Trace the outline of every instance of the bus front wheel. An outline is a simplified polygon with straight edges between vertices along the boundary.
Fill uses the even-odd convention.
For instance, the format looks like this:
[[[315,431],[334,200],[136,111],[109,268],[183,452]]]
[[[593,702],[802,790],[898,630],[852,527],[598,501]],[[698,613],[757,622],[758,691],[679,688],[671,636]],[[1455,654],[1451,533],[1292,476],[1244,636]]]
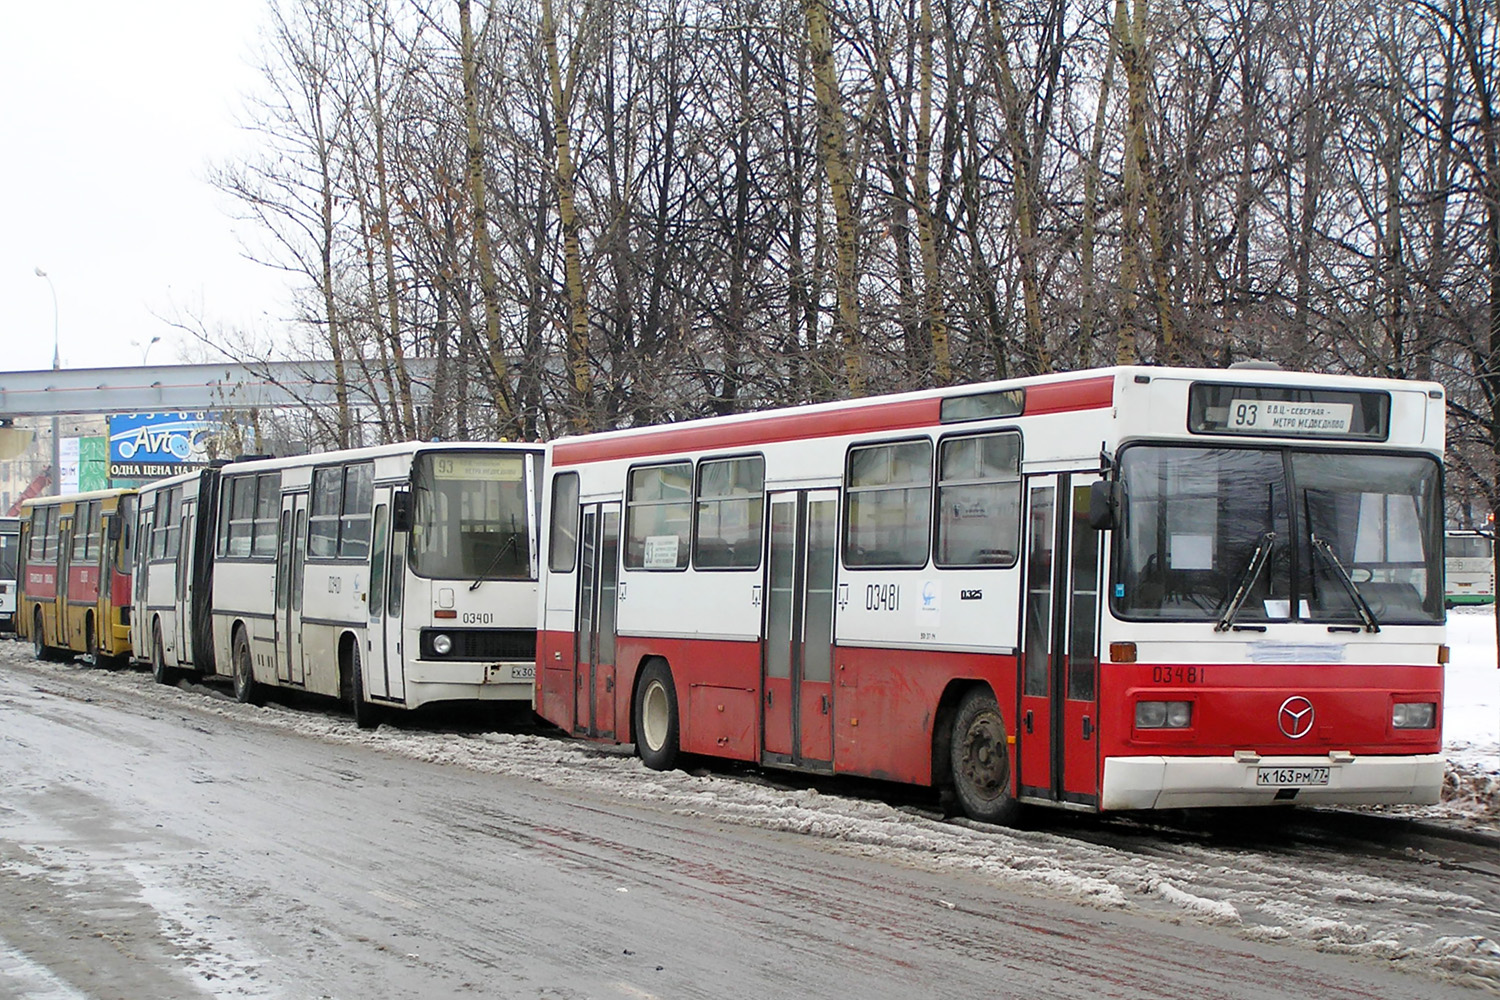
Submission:
[[[232,651],[233,685],[235,700],[241,703],[252,704],[260,703],[258,686],[253,675],[253,666],[248,638],[244,630],[240,629],[235,632]]]
[[[56,649],[46,645],[45,640],[42,610],[38,608],[34,611],[32,631],[33,648],[35,659],[43,661],[52,661],[60,658]]]
[[[954,722],[951,749],[951,763],[954,791],[965,814],[975,820],[1000,824],[1011,824],[1018,818],[1020,807],[1010,792],[1011,780],[1009,745],[1005,726],[993,693],[987,688],[973,688],[961,701]]]
[[[350,678],[351,713],[358,729],[372,729],[378,726],[380,721],[378,707],[366,699],[358,643],[358,639],[348,645],[347,668]]]
[[[643,763],[653,770],[668,770],[675,764],[679,750],[679,718],[675,689],[669,668],[660,660],[650,660],[642,670],[637,685],[634,726],[637,751]]]

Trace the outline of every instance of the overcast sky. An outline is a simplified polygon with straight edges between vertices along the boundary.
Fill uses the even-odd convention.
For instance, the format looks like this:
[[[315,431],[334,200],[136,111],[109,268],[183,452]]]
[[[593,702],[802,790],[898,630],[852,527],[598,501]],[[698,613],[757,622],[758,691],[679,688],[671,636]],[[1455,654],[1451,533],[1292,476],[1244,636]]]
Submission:
[[[256,232],[231,218],[232,205],[206,181],[210,167],[246,149],[253,140],[239,128],[244,95],[258,84],[252,62],[266,0],[80,0],[59,4],[0,0],[0,303],[0,372],[52,367],[54,298],[35,268],[46,270],[56,291],[58,339],[64,368],[139,364],[149,345],[151,363],[177,361],[187,339],[160,317],[187,311],[230,326],[275,329],[288,311],[286,281],[276,272],[243,259],[240,235],[253,240]]]

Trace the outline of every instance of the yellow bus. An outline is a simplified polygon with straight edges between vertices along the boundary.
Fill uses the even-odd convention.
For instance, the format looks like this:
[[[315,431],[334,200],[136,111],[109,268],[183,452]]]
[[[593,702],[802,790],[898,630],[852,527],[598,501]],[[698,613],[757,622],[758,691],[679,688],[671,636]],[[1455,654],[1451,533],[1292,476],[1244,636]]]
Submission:
[[[75,653],[85,653],[93,664],[128,658],[131,651],[130,625],[135,489],[112,489],[64,496],[37,498],[24,502],[21,512],[19,598],[16,612],[18,635],[31,640],[38,659],[64,659]]]

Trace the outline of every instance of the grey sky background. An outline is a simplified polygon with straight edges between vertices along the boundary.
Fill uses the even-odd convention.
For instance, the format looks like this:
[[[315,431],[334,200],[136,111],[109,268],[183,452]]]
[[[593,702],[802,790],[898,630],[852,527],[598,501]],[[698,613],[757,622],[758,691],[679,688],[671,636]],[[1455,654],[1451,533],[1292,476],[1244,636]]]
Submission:
[[[147,353],[154,364],[180,360],[188,339],[162,319],[187,312],[228,327],[275,330],[289,310],[286,279],[277,272],[244,259],[240,238],[256,240],[256,230],[231,218],[234,206],[208,183],[209,167],[249,148],[254,140],[240,128],[245,95],[259,84],[252,63],[265,0],[80,0],[62,5],[0,0],[0,272],[0,372],[52,367],[54,302],[47,281],[34,273],[40,266],[56,289],[58,334],[63,367],[134,365]]]

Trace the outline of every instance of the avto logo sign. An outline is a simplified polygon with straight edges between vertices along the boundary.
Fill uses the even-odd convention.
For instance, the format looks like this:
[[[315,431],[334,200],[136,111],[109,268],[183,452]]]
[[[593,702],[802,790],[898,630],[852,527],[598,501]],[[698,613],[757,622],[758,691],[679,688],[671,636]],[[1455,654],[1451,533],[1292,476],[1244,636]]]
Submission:
[[[202,412],[116,414],[109,418],[109,470],[111,478],[144,479],[167,476],[206,464],[205,440],[216,424],[215,415]]]
[[[1301,696],[1293,696],[1283,702],[1278,712],[1278,726],[1289,739],[1300,739],[1310,732],[1314,722],[1314,710],[1310,700]]]

